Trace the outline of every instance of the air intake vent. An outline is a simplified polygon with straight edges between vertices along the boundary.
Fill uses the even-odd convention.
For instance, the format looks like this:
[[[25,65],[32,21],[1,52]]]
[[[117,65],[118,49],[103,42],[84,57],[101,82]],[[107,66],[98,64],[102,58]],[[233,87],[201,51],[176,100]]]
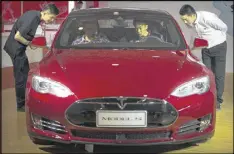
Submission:
[[[192,133],[196,132],[200,132],[204,130],[209,127],[211,123],[212,116],[213,115],[209,114],[207,115],[206,115],[198,119],[190,121],[187,123],[186,123],[180,127],[178,132],[176,132],[180,135],[183,135]]]
[[[35,127],[42,130],[46,130],[54,132],[60,134],[64,134],[68,132],[65,130],[65,126],[64,126],[58,122],[53,120],[47,119],[48,118],[37,116],[39,115],[32,114],[32,120]]]
[[[95,139],[99,139],[116,140],[145,140],[162,139],[166,139],[170,138],[171,132],[149,132],[151,133],[145,132],[109,132],[91,132],[76,130],[71,130],[72,135],[76,137],[86,138]]]
[[[193,133],[199,131],[200,123],[200,121],[196,120],[192,120],[194,121],[191,121],[185,124],[180,127],[178,133],[179,135]]]

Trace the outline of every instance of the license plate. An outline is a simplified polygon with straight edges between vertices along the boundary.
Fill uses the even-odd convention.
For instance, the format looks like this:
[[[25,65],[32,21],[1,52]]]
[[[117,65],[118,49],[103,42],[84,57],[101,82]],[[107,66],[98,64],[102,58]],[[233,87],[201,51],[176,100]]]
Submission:
[[[96,111],[96,126],[99,127],[147,127],[147,111],[115,111],[103,110],[100,110]]]

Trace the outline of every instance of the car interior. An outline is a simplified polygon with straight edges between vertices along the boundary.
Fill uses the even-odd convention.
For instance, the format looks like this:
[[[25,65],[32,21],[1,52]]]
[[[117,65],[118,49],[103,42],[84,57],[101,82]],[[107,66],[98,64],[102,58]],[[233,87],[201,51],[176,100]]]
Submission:
[[[119,18],[109,19],[96,20],[92,21],[94,23],[93,26],[98,26],[95,28],[99,31],[96,33],[104,35],[108,38],[110,42],[129,42],[133,40],[137,40],[139,37],[139,35],[136,30],[133,19],[127,20],[125,20],[120,17]],[[70,23],[66,25],[65,30],[63,34],[63,39],[62,39],[66,45],[71,45],[74,40],[78,37],[84,35],[84,28],[82,24],[82,23],[86,21],[79,21],[74,18]],[[153,35],[157,37],[162,41],[164,42],[173,43],[167,29],[166,25],[161,21],[153,21],[155,22],[149,21],[145,21],[148,25],[148,30],[150,33],[150,35]]]

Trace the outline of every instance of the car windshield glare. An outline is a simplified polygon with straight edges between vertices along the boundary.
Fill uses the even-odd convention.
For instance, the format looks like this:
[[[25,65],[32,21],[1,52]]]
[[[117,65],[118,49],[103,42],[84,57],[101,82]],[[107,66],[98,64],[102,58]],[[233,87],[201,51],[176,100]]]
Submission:
[[[85,15],[79,15],[79,14],[68,17],[62,27],[55,41],[55,48],[62,49],[124,49],[167,49],[165,50],[185,49],[185,44],[181,35],[174,22],[172,18],[163,16],[156,14],[151,13],[151,14],[134,13],[134,11],[113,12],[109,11],[108,13],[88,13]]]

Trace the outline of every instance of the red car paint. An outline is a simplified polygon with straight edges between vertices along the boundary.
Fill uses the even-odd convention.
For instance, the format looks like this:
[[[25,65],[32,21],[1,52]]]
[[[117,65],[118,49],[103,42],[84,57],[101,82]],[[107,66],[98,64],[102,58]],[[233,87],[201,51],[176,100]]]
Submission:
[[[73,141],[77,141],[85,143],[104,144],[133,144],[137,145],[150,144],[156,144],[183,141],[200,137],[210,134],[212,138],[215,130],[215,110],[216,94],[214,78],[213,74],[204,65],[198,64],[198,60],[191,54],[189,47],[184,51],[146,50],[107,50],[109,49],[76,50],[56,49],[53,42],[52,48],[34,70],[31,70],[27,83],[26,106],[27,129],[30,136],[34,133],[34,140],[38,137],[46,137],[47,140],[67,141],[67,143],[73,143]],[[140,128],[136,129],[128,128],[116,128],[112,129],[106,128],[93,128],[76,126],[72,124],[65,118],[64,114],[68,107],[76,101],[80,99],[100,97],[124,96],[129,97],[142,97],[145,95],[150,98],[164,99],[172,104],[177,111],[179,115],[175,122],[171,125],[167,127],[153,128]],[[96,139],[76,137],[72,136],[70,129],[83,130],[90,132],[147,132],[172,131],[171,137],[167,139],[137,140],[120,140]],[[46,77],[61,83],[70,89],[75,94],[65,98],[61,98],[48,94],[40,94],[33,90],[31,81],[33,73],[45,77]],[[175,88],[182,84],[191,80],[203,76],[209,76],[210,80],[210,89],[206,93],[199,95],[195,95],[179,98],[170,95]],[[210,125],[204,131],[187,134],[182,136],[177,134],[177,130],[184,124],[192,120],[197,119],[208,114],[212,114],[212,119]],[[31,119],[31,113],[59,122],[66,127],[67,134],[58,134],[54,132],[39,129],[34,127]],[[197,40],[197,47],[200,44],[204,45],[204,40]],[[176,25],[182,35],[180,28],[176,22]]]

